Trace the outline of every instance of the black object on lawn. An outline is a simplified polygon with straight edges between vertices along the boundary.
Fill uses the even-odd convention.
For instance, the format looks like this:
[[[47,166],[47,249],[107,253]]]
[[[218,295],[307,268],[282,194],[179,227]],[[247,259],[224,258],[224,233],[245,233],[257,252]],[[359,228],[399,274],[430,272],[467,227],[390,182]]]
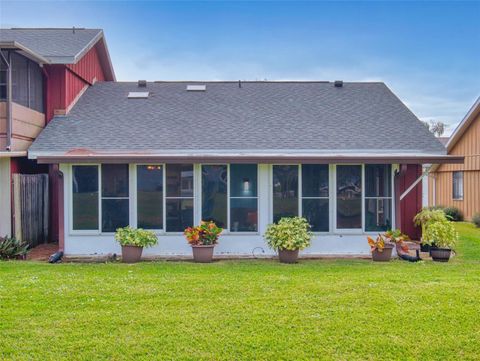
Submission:
[[[50,256],[48,262],[51,263],[56,263],[60,262],[63,256],[63,252],[61,251],[55,253]]]

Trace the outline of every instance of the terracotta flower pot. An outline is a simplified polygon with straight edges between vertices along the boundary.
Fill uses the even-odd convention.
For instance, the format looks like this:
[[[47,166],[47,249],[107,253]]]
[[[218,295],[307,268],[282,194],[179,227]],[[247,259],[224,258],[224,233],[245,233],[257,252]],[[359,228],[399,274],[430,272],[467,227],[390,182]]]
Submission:
[[[140,261],[143,249],[143,247],[133,246],[128,245],[130,246],[122,246],[122,262],[125,263],[135,263]]]
[[[450,258],[451,254],[451,249],[443,248],[433,248],[433,246],[430,250],[430,254],[433,260],[433,261],[440,262],[448,262]]]
[[[378,262],[386,262],[390,260],[394,246],[395,245],[389,244],[385,244],[385,246],[382,252],[379,252],[376,248],[372,253],[372,260]]]
[[[294,250],[283,250],[279,249],[278,251],[279,257],[279,261],[282,263],[290,263],[288,264],[296,263],[298,259],[299,250],[298,249]]]
[[[212,262],[213,258],[213,254],[215,245],[191,245],[192,249],[193,257],[194,261],[200,263],[208,263]]]

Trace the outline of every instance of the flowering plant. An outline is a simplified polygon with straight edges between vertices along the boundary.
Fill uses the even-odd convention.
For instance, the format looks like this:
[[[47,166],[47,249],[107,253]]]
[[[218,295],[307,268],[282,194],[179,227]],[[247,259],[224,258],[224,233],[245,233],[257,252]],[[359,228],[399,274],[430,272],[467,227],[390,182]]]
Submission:
[[[202,221],[200,225],[195,227],[187,227],[184,232],[185,237],[190,245],[214,245],[218,243],[218,239],[223,229],[219,227],[212,221]]]

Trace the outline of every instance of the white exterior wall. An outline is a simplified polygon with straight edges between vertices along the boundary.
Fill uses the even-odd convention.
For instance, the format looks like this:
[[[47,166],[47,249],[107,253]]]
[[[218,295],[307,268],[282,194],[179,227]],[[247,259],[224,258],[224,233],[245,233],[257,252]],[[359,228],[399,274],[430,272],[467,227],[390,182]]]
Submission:
[[[253,233],[229,233],[224,231],[220,238],[219,243],[215,248],[215,255],[237,255],[241,256],[262,255],[274,255],[275,253],[267,247],[262,236],[268,224],[272,222],[272,178],[271,165],[265,164],[258,164],[258,185],[258,224],[259,232]],[[370,255],[370,250],[366,238],[367,234],[376,238],[378,232],[366,233],[359,230],[354,233],[350,230],[345,233],[335,232],[335,181],[334,166],[330,166],[330,232],[315,234],[310,247],[302,251],[301,254],[308,255]],[[121,247],[115,242],[113,234],[105,234],[89,231],[83,233],[71,230],[71,164],[61,164],[60,169],[64,174],[64,186],[65,212],[64,216],[65,242],[65,255],[102,255],[112,253],[121,254]],[[151,248],[144,249],[143,254],[147,256],[156,256],[191,255],[191,248],[181,233],[168,233],[160,232],[158,236],[158,245]],[[201,189],[201,169],[199,165],[195,165],[194,192],[195,196],[194,205],[194,217],[195,225],[201,221],[201,208],[199,196]],[[130,191],[130,224],[135,227],[135,192]],[[134,189],[135,179],[136,174],[134,165],[130,165],[130,190]],[[395,211],[394,201],[392,197],[392,212]],[[392,214],[392,222],[396,216]],[[396,228],[394,223],[392,228]]]
[[[9,236],[11,235],[11,175],[10,158],[0,158],[0,237]]]

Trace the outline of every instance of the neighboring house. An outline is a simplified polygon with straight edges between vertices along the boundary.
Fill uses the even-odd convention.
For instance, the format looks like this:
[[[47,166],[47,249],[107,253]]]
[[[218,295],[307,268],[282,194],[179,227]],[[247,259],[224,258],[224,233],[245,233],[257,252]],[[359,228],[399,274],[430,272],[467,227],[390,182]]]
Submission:
[[[369,254],[366,236],[397,227],[417,238],[419,233],[411,221],[422,205],[421,177],[423,164],[462,162],[464,157],[447,155],[445,149],[405,105],[382,83],[266,81],[230,82],[99,82],[89,87],[67,115],[56,116],[30,147],[28,157],[42,164],[59,164],[63,185],[59,198],[64,200],[62,209],[60,247],[68,255],[119,253],[120,248],[113,239],[116,228],[128,225],[155,230],[159,235],[159,245],[146,251],[149,255],[180,255],[191,253],[182,234],[185,227],[212,219],[225,229],[216,253],[237,255],[252,255],[265,247],[262,236],[268,224],[286,216],[306,216],[315,233],[312,246],[303,252],[313,254]]]
[[[103,33],[101,29],[0,29],[0,236],[13,234],[15,212],[12,202],[11,184],[13,173],[31,174],[50,173],[50,212],[51,217],[49,234],[52,240],[58,240],[58,206],[56,186],[56,165],[39,165],[34,161],[27,159],[27,150],[33,141],[54,116],[68,114],[72,107],[87,88],[98,81],[116,80],[114,74]]]
[[[464,156],[465,160],[463,164],[443,164],[432,167],[429,177],[429,184],[428,188],[429,200],[429,204],[433,206],[453,206],[459,208],[463,212],[466,219],[471,219],[474,214],[480,212],[480,97],[475,103],[457,127],[446,144],[447,154],[458,156]]]

